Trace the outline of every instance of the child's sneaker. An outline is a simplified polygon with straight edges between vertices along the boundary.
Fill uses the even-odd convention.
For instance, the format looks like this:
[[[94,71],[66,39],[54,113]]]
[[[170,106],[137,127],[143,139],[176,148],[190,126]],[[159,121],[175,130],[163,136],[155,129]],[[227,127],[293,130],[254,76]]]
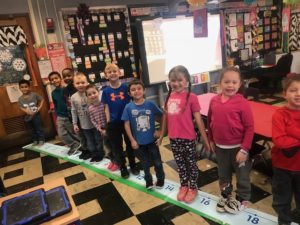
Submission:
[[[33,141],[32,146],[35,146],[39,144],[39,142],[37,141]]]
[[[124,166],[125,167],[121,167],[120,170],[121,174],[121,177],[125,179],[129,178],[129,173],[126,167]]]
[[[198,193],[198,190],[196,189],[189,189],[184,199],[185,202],[189,204],[193,202],[195,199]]]
[[[38,144],[40,146],[44,145],[46,143],[43,141],[39,141]]]
[[[177,195],[177,200],[180,201],[184,201],[184,200],[189,188],[186,186],[181,186]]]
[[[140,171],[138,167],[136,165],[131,167],[130,166],[131,173],[134,175],[139,175]]]
[[[225,208],[224,208],[228,200],[228,199],[223,197],[222,195],[219,199],[219,200],[216,206],[216,211],[221,213],[225,212]]]
[[[108,170],[111,170],[112,166],[113,168],[114,163],[112,162],[110,162],[107,167]]]
[[[73,143],[70,147],[68,152],[67,153],[69,156],[72,155],[76,154],[76,152],[77,154],[81,146],[81,144],[79,143],[75,143],[77,142]]]
[[[224,209],[229,213],[234,214],[238,214],[238,213],[246,208],[247,208],[248,204],[248,201],[243,201],[241,202],[233,198],[230,198],[225,205]]]
[[[113,163],[112,164],[111,168],[110,166],[110,171],[114,172],[115,171],[119,170],[119,166],[117,164]]]
[[[162,189],[164,186],[164,180],[157,180],[155,187],[158,189]]]
[[[150,190],[151,189],[153,188],[153,182],[151,181],[146,181],[146,189]]]

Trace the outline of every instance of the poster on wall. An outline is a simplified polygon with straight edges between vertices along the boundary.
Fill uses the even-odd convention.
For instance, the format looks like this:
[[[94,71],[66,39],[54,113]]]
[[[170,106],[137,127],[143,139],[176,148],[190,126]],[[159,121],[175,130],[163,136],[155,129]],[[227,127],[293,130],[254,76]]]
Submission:
[[[66,56],[63,43],[53,43],[47,45],[49,58],[51,63],[52,69],[54,71],[61,73],[62,70],[67,67],[67,63]]]
[[[282,14],[282,32],[289,32],[290,30],[290,17],[291,11],[290,7],[285,7],[284,9],[283,7]]]
[[[52,70],[53,72],[50,60],[39,60],[38,63],[38,65],[40,73],[42,79],[47,79],[50,72],[51,74]],[[61,71],[57,71],[60,73],[61,73]]]
[[[18,83],[21,79],[25,79],[30,80],[30,76],[28,74],[27,69],[27,64],[25,60],[24,52],[24,48],[19,45],[15,45],[17,46],[1,47],[0,48],[0,85],[5,85],[14,83]]]
[[[197,10],[196,9],[193,13],[194,32],[194,37],[206,37],[208,36],[207,23],[207,12],[205,8]]]

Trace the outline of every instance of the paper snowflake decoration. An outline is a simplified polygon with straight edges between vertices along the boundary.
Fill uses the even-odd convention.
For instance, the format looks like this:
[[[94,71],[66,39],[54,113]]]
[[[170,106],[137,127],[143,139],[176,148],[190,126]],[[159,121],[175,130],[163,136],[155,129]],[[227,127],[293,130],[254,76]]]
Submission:
[[[0,53],[0,61],[4,63],[10,63],[13,57],[13,55],[7,50],[1,50]]]
[[[23,71],[25,70],[27,65],[26,64],[25,60],[24,60],[21,58],[17,58],[13,60],[12,65],[14,69],[14,70],[19,71]]]

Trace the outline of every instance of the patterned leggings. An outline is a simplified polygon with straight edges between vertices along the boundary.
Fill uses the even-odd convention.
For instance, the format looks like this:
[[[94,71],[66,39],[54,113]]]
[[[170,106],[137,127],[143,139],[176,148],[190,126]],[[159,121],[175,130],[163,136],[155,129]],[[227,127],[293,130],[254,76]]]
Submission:
[[[196,145],[195,140],[179,139],[170,139],[171,147],[174,157],[178,167],[178,171],[180,179],[181,186],[189,186],[190,189],[197,189],[197,183],[198,173],[199,171],[196,163],[197,159],[196,154]]]

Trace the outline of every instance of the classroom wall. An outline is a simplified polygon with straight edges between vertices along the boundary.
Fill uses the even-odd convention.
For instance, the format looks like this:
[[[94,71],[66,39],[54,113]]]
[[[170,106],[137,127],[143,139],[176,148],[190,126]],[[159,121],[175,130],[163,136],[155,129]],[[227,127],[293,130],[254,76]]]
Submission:
[[[27,0],[2,0],[0,1],[1,5],[0,10],[0,15],[3,14],[16,14],[27,13],[29,12],[28,3],[27,5]]]

